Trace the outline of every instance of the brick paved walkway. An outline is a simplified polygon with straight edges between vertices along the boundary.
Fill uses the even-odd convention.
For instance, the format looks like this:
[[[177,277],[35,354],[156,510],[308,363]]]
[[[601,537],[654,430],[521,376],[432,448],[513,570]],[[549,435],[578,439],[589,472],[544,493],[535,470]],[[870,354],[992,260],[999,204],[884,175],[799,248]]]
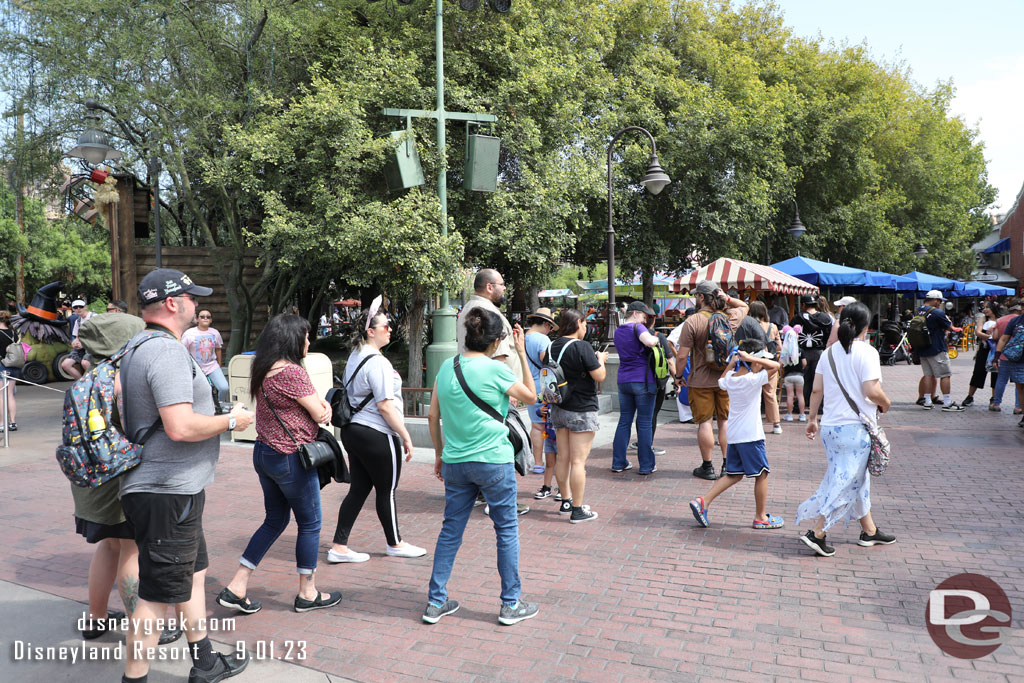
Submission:
[[[439,680],[691,680],[699,678],[746,679],[1024,681],[1024,534],[1020,527],[1024,482],[1023,435],[1009,411],[997,415],[977,406],[960,415],[914,407],[919,367],[885,368],[885,385],[896,406],[885,422],[895,452],[885,477],[872,481],[873,514],[881,527],[899,536],[895,546],[857,547],[857,528],[835,528],[829,536],[838,551],[834,558],[813,557],[796,537],[806,528],[793,525],[797,505],[814,491],[823,473],[824,455],[820,442],[809,443],[795,423],[767,441],[772,470],[769,511],[787,519],[783,531],[751,530],[752,486],[739,484],[714,503],[711,529],[697,529],[686,503],[707,488],[689,474],[698,459],[693,426],[673,424],[659,428],[658,443],[668,449],[653,477],[610,474],[610,448],[594,451],[589,464],[588,499],[601,518],[592,524],[570,525],[550,499],[536,504],[530,497],[541,477],[523,479],[520,499],[535,507],[521,522],[523,596],[541,604],[539,617],[511,628],[499,626],[493,530],[479,509],[470,523],[449,589],[463,609],[432,627],[420,623],[432,556],[413,560],[383,557],[384,541],[370,502],[356,525],[350,544],[373,557],[362,565],[322,566],[317,580],[324,589],[341,589],[346,595],[342,608],[300,615],[289,611],[295,590],[292,526],[267,556],[251,584],[251,596],[264,602],[262,613],[239,619],[236,634],[221,634],[222,639],[256,641],[308,640],[307,667],[361,681],[425,678]],[[51,432],[32,440],[40,455],[0,467],[5,493],[0,499],[5,551],[0,557],[0,579],[84,602],[89,549],[74,533],[68,484],[52,461]],[[923,625],[927,593],[942,580],[964,570],[986,574],[1004,587],[1016,612],[1014,641],[979,661],[945,656],[931,641]],[[212,559],[208,589],[213,615],[229,616],[211,600],[235,569],[238,555],[262,518],[262,503],[248,448],[224,446],[216,482],[208,491],[206,529]],[[444,493],[425,462],[405,466],[397,501],[404,538],[432,550],[440,524]],[[326,553],[345,486],[325,488],[322,546]],[[971,361],[967,353],[955,362],[954,399],[962,400]]]

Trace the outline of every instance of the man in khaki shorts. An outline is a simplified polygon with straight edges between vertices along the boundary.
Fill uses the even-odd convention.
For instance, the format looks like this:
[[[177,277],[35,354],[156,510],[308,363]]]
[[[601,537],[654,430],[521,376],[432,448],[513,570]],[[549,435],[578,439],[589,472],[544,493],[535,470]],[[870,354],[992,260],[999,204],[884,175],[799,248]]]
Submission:
[[[944,412],[962,412],[964,408],[951,400],[951,372],[946,341],[947,331],[959,332],[963,329],[954,326],[941,307],[945,299],[940,290],[930,290],[926,295],[924,305],[918,313],[926,316],[925,321],[931,343],[928,348],[918,351],[924,379],[923,384],[924,395],[922,405],[925,410],[931,410],[933,406],[933,397],[937,388],[941,388]]]
[[[711,460],[714,443],[714,434],[711,423],[712,416],[717,417],[720,446],[724,459],[727,447],[727,424],[729,409],[728,393],[719,387],[718,382],[724,368],[715,366],[713,360],[708,361],[709,321],[713,312],[720,311],[727,315],[731,329],[735,331],[747,313],[748,307],[743,301],[729,297],[711,281],[701,281],[694,290],[697,311],[687,317],[684,323],[676,353],[676,368],[680,370],[686,366],[687,359],[692,349],[691,372],[685,383],[680,374],[675,377],[678,386],[687,386],[694,423],[698,425],[698,441],[702,462],[693,472],[694,477],[710,480],[718,479]]]

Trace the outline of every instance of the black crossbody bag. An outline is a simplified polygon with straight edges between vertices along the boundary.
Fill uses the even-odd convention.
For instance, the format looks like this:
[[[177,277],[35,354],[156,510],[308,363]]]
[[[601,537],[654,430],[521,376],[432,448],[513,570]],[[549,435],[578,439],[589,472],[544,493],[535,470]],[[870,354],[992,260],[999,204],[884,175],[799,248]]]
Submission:
[[[334,463],[337,459],[342,457],[342,450],[332,433],[322,427],[318,427],[318,432],[314,441],[306,444],[300,444],[277,413],[264,388],[261,385],[261,390],[269,408],[280,425],[295,444],[301,464],[305,470],[315,469],[325,465]]]

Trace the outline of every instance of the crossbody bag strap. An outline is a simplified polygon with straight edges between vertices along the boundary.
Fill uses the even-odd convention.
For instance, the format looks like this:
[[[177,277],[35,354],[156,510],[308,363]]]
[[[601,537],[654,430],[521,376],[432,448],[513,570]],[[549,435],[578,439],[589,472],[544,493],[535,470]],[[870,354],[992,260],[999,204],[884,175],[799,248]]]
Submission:
[[[280,417],[276,411],[263,385],[261,383],[261,391],[272,413],[286,433],[292,440],[298,449],[300,444]]]
[[[860,409],[848,393],[842,384],[839,378],[833,352],[835,344],[829,348],[827,354],[831,369],[839,387],[854,413],[858,415],[858,418],[863,420]]]
[[[350,377],[345,383],[346,388],[352,383],[360,370],[375,354],[371,354],[362,360],[357,366]],[[365,408],[373,397],[372,390],[369,395],[354,409],[354,412],[358,412]]]
[[[485,402],[470,389],[466,381],[460,365],[460,358],[457,354],[454,359],[454,371],[461,387],[469,399],[478,407],[491,417],[504,424],[505,419],[500,414],[497,410]]]

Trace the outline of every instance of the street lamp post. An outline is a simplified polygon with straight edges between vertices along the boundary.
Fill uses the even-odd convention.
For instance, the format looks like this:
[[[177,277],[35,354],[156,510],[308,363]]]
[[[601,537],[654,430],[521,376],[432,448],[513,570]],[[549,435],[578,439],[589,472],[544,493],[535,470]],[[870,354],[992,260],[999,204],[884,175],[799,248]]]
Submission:
[[[661,167],[658,160],[655,140],[652,134],[644,128],[636,126],[630,126],[615,133],[608,146],[607,172],[608,186],[608,223],[607,234],[608,286],[608,307],[606,319],[606,341],[612,341],[614,336],[614,329],[612,323],[612,317],[616,307],[615,294],[615,257],[612,196],[613,188],[613,177],[612,173],[614,145],[623,134],[632,131],[642,132],[649,138],[651,146],[651,153],[646,174],[640,182],[653,196],[659,194],[664,187],[672,181]]]
[[[120,120],[114,111],[94,100],[85,101],[87,112],[86,119],[95,122],[94,127],[88,127],[78,139],[76,145],[66,156],[80,158],[94,166],[106,160],[117,161],[122,157],[122,152],[110,147],[107,135],[98,129],[99,117],[95,110],[105,111],[115,121],[132,144],[145,148],[146,144],[139,141],[128,126]],[[161,165],[155,154],[149,158],[147,167],[151,177],[151,190],[153,197],[153,220],[155,244],[155,257],[156,267],[162,267],[162,239],[160,221],[159,178]]]

